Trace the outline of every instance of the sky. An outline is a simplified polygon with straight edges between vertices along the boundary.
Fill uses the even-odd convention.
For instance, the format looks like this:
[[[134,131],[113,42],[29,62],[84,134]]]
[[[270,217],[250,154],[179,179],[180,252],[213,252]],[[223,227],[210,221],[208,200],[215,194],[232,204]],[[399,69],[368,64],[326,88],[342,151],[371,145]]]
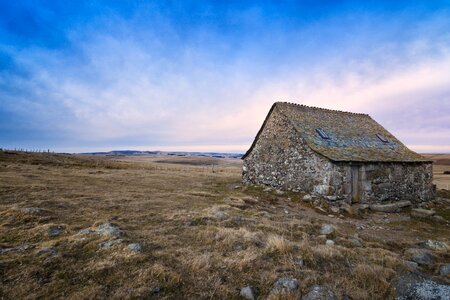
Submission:
[[[286,101],[321,107],[369,114],[413,150],[424,153],[450,153],[450,1],[113,1],[54,1],[0,0],[0,148],[44,149],[69,152],[106,151],[116,149],[244,152],[248,149],[271,106],[276,101]]]

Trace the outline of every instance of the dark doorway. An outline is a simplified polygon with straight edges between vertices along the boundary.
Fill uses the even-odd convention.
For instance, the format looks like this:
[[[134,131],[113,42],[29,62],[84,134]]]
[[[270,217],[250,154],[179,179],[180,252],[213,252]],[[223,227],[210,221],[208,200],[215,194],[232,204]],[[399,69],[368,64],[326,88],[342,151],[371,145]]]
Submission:
[[[358,166],[351,166],[351,183],[352,199],[352,203],[356,203],[360,202],[361,195],[360,192],[360,184],[359,171],[360,167]]]

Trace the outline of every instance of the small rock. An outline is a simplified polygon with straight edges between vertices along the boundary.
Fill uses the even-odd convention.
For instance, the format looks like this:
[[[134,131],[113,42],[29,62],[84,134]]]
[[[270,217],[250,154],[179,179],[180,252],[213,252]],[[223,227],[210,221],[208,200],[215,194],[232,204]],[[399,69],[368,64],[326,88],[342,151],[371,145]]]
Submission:
[[[271,214],[269,212],[265,211],[261,211],[260,210],[259,215],[269,218],[271,217]]]
[[[124,241],[121,239],[118,239],[114,240],[110,240],[100,243],[99,246],[100,249],[110,249],[113,245],[122,243]]]
[[[0,249],[0,254],[5,253],[18,252],[22,252],[24,251],[35,247],[34,245],[30,245],[24,244],[26,245],[15,246],[17,247],[6,248]]]
[[[425,277],[417,273],[408,273],[401,276],[396,284],[395,288],[397,295],[396,299],[401,300],[405,299],[426,300],[440,300],[449,299],[450,291],[450,286],[448,285],[440,284]]]
[[[354,247],[363,247],[363,244],[361,240],[357,238],[349,238],[349,240]]]
[[[142,245],[138,243],[132,243],[127,246],[129,250],[136,252],[140,252],[142,249]]]
[[[391,213],[399,211],[399,208],[396,203],[391,203],[389,204],[374,204],[370,205],[370,209],[374,211],[382,212],[386,212]]]
[[[268,187],[267,187],[262,190],[265,192],[271,192],[272,190],[272,188]]]
[[[65,230],[65,227],[61,226],[50,226],[47,231],[48,236],[53,237],[61,235]]]
[[[331,212],[336,213],[334,214],[338,214],[340,211],[339,207],[331,206],[330,208]]]
[[[273,288],[270,293],[271,295],[278,294],[287,294],[292,293],[299,288],[298,280],[293,278],[287,277],[282,277],[284,278],[279,278],[275,283]]]
[[[279,190],[275,190],[275,194],[278,195],[284,195],[285,193],[283,191]]]
[[[416,208],[411,210],[411,216],[416,217],[420,217],[424,218],[433,216],[435,213],[435,211],[433,210],[429,210],[420,208]]]
[[[96,233],[96,231],[88,228],[87,229],[83,229],[78,232],[78,234],[85,235],[92,234]]]
[[[284,209],[284,213],[287,214],[289,214],[289,211],[286,209]]]
[[[303,196],[303,201],[309,202],[312,201],[312,196],[308,194],[307,194]]]
[[[219,220],[224,220],[228,218],[228,214],[220,210],[219,210],[214,213],[214,217],[218,219]]]
[[[354,211],[353,207],[346,203],[345,203],[341,205],[341,209],[345,212],[350,215],[355,215],[355,209]]]
[[[162,289],[158,286],[154,287],[151,287],[150,289],[150,293],[155,294],[159,293],[161,290]]]
[[[369,210],[370,208],[371,207],[367,204],[359,204],[355,206],[356,208],[359,212],[363,213]]]
[[[57,250],[55,248],[51,247],[45,247],[47,248],[42,248],[37,251],[36,254],[36,255],[41,256],[53,256],[57,255]]]
[[[433,257],[429,252],[428,250],[410,248],[405,251],[405,255],[413,261],[419,264],[420,265],[431,265],[433,262]]]
[[[300,299],[305,300],[335,300],[337,299],[333,291],[327,287],[323,286],[320,286],[316,285],[318,286],[313,286],[306,295],[305,295]]]
[[[246,299],[251,300],[255,300],[255,294],[253,288],[250,286],[246,286],[240,290],[240,296]]]
[[[410,201],[406,200],[402,201],[400,201],[396,202],[396,204],[399,208],[403,208],[411,206],[413,204]]]
[[[412,261],[405,261],[405,263],[406,267],[412,271],[414,271],[418,269],[418,264],[416,262]]]
[[[96,231],[98,234],[110,236],[118,237],[123,235],[123,233],[118,226],[115,225],[110,223],[105,223],[97,227]]]
[[[429,249],[437,251],[445,251],[448,249],[448,245],[446,243],[438,241],[432,240],[428,240],[423,243],[423,246]]]
[[[42,210],[42,209],[35,207],[28,207],[26,208],[22,208],[21,211],[26,213],[37,214],[43,211]]]
[[[446,264],[444,264],[440,266],[439,273],[442,276],[446,276],[450,275],[450,264],[448,263]]]
[[[334,233],[335,230],[333,226],[329,224],[323,224],[321,228],[320,233],[322,235],[329,235],[333,233]]]
[[[328,246],[332,246],[336,244],[335,243],[333,240],[328,240],[330,239],[326,240],[325,244]]]

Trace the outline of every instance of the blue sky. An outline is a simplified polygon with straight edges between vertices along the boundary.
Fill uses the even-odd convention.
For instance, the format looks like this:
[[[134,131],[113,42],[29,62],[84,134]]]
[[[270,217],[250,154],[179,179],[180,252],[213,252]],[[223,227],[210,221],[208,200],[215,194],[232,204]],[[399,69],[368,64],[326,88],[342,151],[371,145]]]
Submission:
[[[249,146],[272,103],[281,100],[334,109],[368,113],[414,150],[422,152],[450,152],[450,1],[163,1],[14,1],[0,0],[0,147],[37,148],[71,152],[118,149],[148,149],[210,151],[245,151]]]

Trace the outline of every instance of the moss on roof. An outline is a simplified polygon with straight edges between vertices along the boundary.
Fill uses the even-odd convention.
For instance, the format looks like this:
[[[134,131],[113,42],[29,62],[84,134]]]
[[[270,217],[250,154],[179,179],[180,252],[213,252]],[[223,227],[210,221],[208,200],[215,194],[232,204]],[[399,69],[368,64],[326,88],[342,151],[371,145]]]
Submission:
[[[371,162],[431,162],[428,159],[410,150],[389,132],[369,116],[370,115],[325,109],[284,102],[276,102],[272,107],[266,119],[267,120],[271,112],[276,109],[288,118],[297,131],[311,148],[316,152],[334,161]],[[326,139],[322,138],[315,129],[321,128],[330,138]],[[249,154],[264,127],[264,123],[253,144],[244,157]],[[385,143],[378,138],[377,134],[381,135],[389,141]]]

